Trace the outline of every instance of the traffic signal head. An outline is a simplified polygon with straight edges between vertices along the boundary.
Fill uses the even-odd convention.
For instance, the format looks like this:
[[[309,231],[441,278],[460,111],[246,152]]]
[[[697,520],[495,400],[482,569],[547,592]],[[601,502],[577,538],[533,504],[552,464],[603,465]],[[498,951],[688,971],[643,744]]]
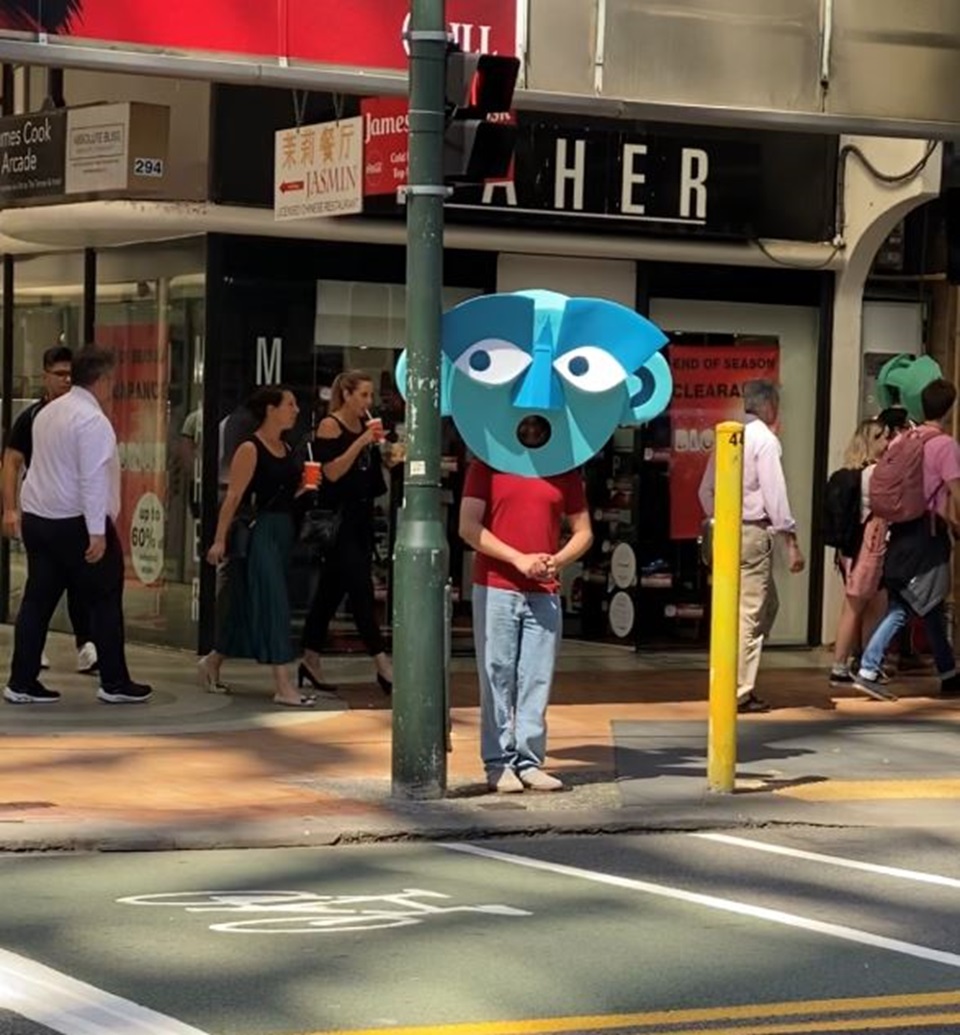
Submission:
[[[453,47],[447,53],[446,104],[448,122],[444,150],[444,171],[447,181],[455,183],[480,183],[490,179],[502,179],[508,174],[516,141],[517,130],[510,120],[488,118],[510,112],[520,67],[519,59],[487,54],[466,53]]]
[[[482,118],[488,115],[508,112],[512,106],[513,96],[520,68],[520,59],[489,54],[467,53],[452,49],[447,56],[447,104],[464,118]]]
[[[450,123],[445,134],[444,147],[444,176],[450,183],[482,183],[487,180],[504,179],[508,176],[514,153],[518,130],[515,125],[476,120],[463,120]]]

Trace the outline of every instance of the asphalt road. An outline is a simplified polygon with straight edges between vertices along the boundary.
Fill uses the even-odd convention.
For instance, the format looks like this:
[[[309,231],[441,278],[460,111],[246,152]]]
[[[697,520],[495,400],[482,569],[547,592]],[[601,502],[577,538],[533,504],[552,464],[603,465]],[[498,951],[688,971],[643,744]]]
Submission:
[[[0,858],[0,1035],[305,1035],[314,1033],[387,1031],[411,1035],[545,1035],[556,1032],[785,1035],[820,1032],[960,1033],[960,830],[867,830],[782,829],[707,835],[608,836],[266,851]]]

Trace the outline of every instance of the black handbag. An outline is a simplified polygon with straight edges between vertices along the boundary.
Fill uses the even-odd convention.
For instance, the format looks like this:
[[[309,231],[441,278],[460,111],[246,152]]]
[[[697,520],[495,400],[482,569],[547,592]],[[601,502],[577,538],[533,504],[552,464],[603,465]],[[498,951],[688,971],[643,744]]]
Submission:
[[[231,560],[246,560],[248,556],[253,530],[256,524],[258,514],[256,504],[251,501],[243,510],[235,515],[228,530],[227,537],[227,558]],[[266,506],[271,507],[283,493],[282,487],[270,500]]]
[[[257,519],[255,511],[235,516],[228,531],[227,540],[227,558],[234,560],[245,560],[248,555],[253,530]]]
[[[323,554],[332,550],[337,540],[341,523],[341,512],[328,504],[322,503],[318,492],[314,491],[309,494],[309,501],[301,517],[299,532],[299,541],[304,544],[315,547]],[[308,459],[313,460],[312,443],[307,443]]]
[[[299,538],[302,543],[318,548],[322,552],[329,552],[334,546],[337,540],[341,523],[341,514],[338,510],[317,505],[309,508],[304,513],[301,525]]]

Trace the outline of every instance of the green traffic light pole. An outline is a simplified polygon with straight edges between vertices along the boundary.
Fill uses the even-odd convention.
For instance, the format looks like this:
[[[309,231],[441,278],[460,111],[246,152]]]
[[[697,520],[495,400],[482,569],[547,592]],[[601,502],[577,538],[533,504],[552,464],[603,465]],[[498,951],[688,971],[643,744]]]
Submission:
[[[424,800],[442,798],[446,791],[445,594],[449,555],[441,507],[440,344],[442,309],[444,198],[443,154],[445,123],[447,37],[444,0],[411,0],[410,45],[409,183],[406,189],[407,221],[407,412],[408,446],[403,507],[400,516],[394,559],[394,670],[392,786],[394,797]]]

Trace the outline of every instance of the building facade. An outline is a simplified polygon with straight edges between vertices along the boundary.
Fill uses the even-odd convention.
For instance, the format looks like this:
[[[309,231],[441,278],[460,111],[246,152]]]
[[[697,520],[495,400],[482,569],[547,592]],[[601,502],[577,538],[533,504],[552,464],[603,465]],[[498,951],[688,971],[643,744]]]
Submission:
[[[783,458],[804,550],[819,559],[816,518],[822,486],[861,410],[869,406],[869,374],[878,352],[923,349],[930,323],[928,298],[904,299],[878,279],[865,306],[864,295],[878,250],[911,210],[939,192],[939,150],[909,139],[862,141],[865,166],[838,134],[605,118],[602,98],[571,115],[527,107],[516,115],[519,142],[510,179],[456,192],[448,206],[443,299],[449,306],[475,294],[537,287],[614,299],[652,317],[669,335],[676,392],[668,414],[637,432],[625,429],[585,470],[597,544],[563,586],[569,634],[647,649],[707,644],[709,585],[696,550],[700,516],[695,494],[718,420],[739,414],[739,388],[750,377],[771,376],[783,384]],[[338,371],[359,366],[373,374],[383,415],[402,435],[405,415],[392,370],[406,339],[404,226],[395,191],[405,170],[403,102],[395,96],[205,83],[68,69],[59,84],[69,112],[88,104],[149,104],[170,112],[162,154],[155,134],[141,160],[162,158],[162,185],[38,194],[0,176],[0,245],[6,253],[3,304],[3,430],[37,391],[42,351],[52,343],[94,340],[116,348],[120,361],[114,416],[121,444],[129,636],[186,650],[209,647],[213,624],[214,576],[200,558],[211,537],[222,479],[220,445],[224,423],[256,384],[286,382],[299,392],[304,436],[325,407],[325,393]],[[363,127],[362,215],[284,221],[275,220],[278,131],[354,119]],[[538,66],[537,5],[463,3],[452,26],[467,47],[526,50],[529,68],[554,69],[553,59]],[[828,634],[836,593],[828,564],[813,563],[804,577],[781,579],[783,604],[774,640],[791,645],[817,643]],[[470,559],[457,544],[454,518],[466,454],[451,426],[444,437],[445,500],[450,518],[456,633],[468,641]],[[391,552],[403,482],[397,475],[378,514],[377,596],[389,623]],[[51,89],[44,69],[18,69],[8,110],[36,113]],[[0,556],[0,604],[14,617],[23,583],[22,555],[8,542]],[[344,43],[343,61],[395,68],[403,21],[400,3],[396,28],[385,18],[376,39],[390,38],[389,60]],[[302,616],[320,569],[306,551],[295,566],[294,609]],[[871,170],[906,174],[896,185],[880,180]],[[89,140],[67,122],[69,145]],[[353,648],[345,622],[335,646]]]

